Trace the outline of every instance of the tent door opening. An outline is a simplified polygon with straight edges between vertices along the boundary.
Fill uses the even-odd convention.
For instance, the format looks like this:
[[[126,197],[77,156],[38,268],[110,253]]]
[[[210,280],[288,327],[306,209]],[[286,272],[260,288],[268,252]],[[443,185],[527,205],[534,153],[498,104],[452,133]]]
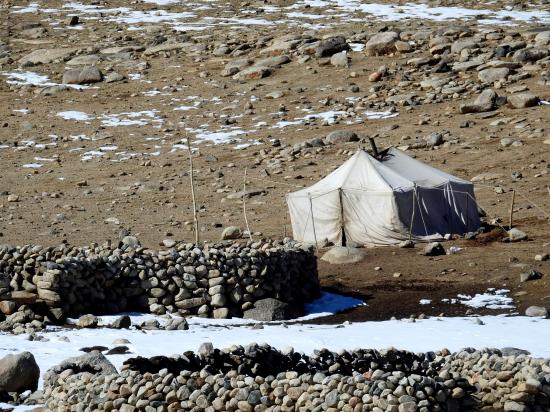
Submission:
[[[343,196],[343,192],[341,188],[339,190],[340,210],[341,233],[341,246],[345,247],[346,245],[345,224],[344,219],[344,215]]]

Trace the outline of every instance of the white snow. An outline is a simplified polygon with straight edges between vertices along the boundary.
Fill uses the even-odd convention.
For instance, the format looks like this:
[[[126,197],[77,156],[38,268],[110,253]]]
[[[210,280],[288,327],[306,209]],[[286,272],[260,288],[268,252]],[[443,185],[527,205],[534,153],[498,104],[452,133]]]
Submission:
[[[42,75],[34,72],[18,70],[13,72],[0,72],[0,75],[7,77],[6,83],[16,85],[24,85],[41,86],[45,87],[50,86],[55,86],[59,84],[50,81],[48,76]],[[63,85],[77,90],[89,88],[89,86],[76,85],[68,84]]]
[[[157,115],[157,109],[150,110],[135,112],[124,112],[116,114],[104,114],[101,116],[102,120],[102,125],[108,127],[126,126],[130,126],[134,125],[141,126],[146,125],[152,122],[162,123],[162,119],[160,119]]]
[[[526,11],[507,10],[471,9],[463,7],[447,7],[443,6],[433,7],[427,4],[418,3],[392,4],[369,3],[357,0],[304,0],[303,2],[297,3],[287,9],[302,7],[307,4],[313,7],[334,7],[337,11],[350,13],[357,12],[363,12],[375,18],[385,21],[398,21],[406,19],[417,19],[438,21],[478,19],[481,24],[506,24],[530,21],[537,21],[541,23],[550,23],[550,12],[535,9]]]
[[[463,317],[453,318],[432,318],[413,322],[396,320],[377,322],[346,323],[341,325],[265,324],[263,329],[254,329],[248,320],[219,320],[196,318],[189,319],[190,329],[186,331],[150,331],[103,329],[62,329],[39,334],[48,338],[49,342],[29,341],[25,335],[14,335],[0,334],[0,357],[27,350],[34,354],[42,372],[69,357],[81,355],[80,348],[98,345],[112,347],[115,339],[128,338],[131,354],[107,356],[116,367],[120,367],[123,361],[131,357],[180,354],[187,350],[196,350],[202,342],[208,341],[221,348],[236,344],[244,345],[252,342],[267,343],[278,348],[292,346],[297,350],[310,354],[314,349],[325,348],[332,350],[362,348],[384,349],[391,346],[416,352],[447,348],[454,352],[464,347],[489,348],[515,347],[527,350],[535,357],[550,357],[550,319],[518,317],[484,316],[479,318],[485,325],[474,323],[472,318]],[[60,341],[62,337],[69,338],[69,342]],[[145,319],[141,316],[133,319]]]
[[[225,131],[221,130],[213,132],[206,131],[201,129],[194,130],[189,130],[196,133],[195,137],[196,137],[197,142],[205,141],[209,141],[215,144],[220,144],[229,142],[234,139],[237,137],[237,136],[248,133],[242,130],[237,129]]]
[[[474,308],[503,309],[514,308],[513,299],[507,296],[509,289],[502,289],[496,290],[490,287],[484,294],[477,294],[474,296],[460,294],[458,297],[461,304]]]
[[[42,167],[44,165],[37,163],[30,163],[28,164],[23,164],[22,167],[24,168],[28,168],[37,169]]]
[[[419,304],[424,305],[428,305],[432,303],[433,302],[429,299],[420,299]]]
[[[372,120],[377,119],[385,119],[395,117],[399,115],[399,113],[397,112],[393,112],[387,111],[379,112],[368,111],[364,112],[364,114],[367,118]]]
[[[63,112],[58,112],[57,115],[58,116],[66,120],[70,120],[85,121],[92,119],[87,113],[79,111],[61,111]]]

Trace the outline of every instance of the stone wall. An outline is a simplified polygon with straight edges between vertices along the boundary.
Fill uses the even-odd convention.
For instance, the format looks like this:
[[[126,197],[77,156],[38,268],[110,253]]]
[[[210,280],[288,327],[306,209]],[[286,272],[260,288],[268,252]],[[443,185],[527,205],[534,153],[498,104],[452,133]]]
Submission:
[[[298,244],[275,241],[237,244],[228,243],[200,246],[192,244],[180,244],[168,250],[152,250],[141,247],[135,238],[127,237],[115,248],[109,243],[82,248],[68,246],[48,247],[28,245],[22,247],[0,246],[0,308],[6,315],[14,312],[22,305],[30,305],[35,312],[47,315],[51,321],[62,321],[66,316],[86,313],[111,314],[131,310],[143,310],[158,314],[167,312],[218,318],[240,317],[258,301],[267,298],[273,298],[297,307],[315,298],[319,292],[316,259],[311,249],[300,248]]]
[[[267,345],[250,344],[244,347],[235,345],[225,350],[214,349],[212,344],[204,343],[196,353],[190,352],[174,357],[133,358],[125,362],[120,373],[112,372],[114,368],[103,355],[97,352],[70,359],[51,369],[45,374],[44,401],[48,410],[63,411],[87,410],[132,412],[137,411],[285,411],[466,412],[474,411],[495,412],[547,412],[550,408],[550,361],[496,349],[475,350],[468,348],[452,354],[445,350],[436,352],[414,353],[393,349],[380,351],[369,349],[334,352],[321,348],[308,355],[288,349],[282,352]]]

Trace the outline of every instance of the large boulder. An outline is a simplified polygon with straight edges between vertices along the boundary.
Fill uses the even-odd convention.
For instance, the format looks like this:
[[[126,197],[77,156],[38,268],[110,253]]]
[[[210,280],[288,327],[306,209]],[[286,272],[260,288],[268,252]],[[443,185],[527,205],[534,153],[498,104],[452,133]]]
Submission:
[[[395,43],[399,38],[398,33],[391,31],[379,33],[370,38],[365,47],[365,51],[368,56],[376,56],[385,55],[396,51]]]
[[[490,111],[495,108],[496,102],[498,96],[494,90],[490,89],[486,89],[472,102],[465,103],[460,106],[460,113],[464,114],[469,113],[478,113]]]
[[[538,105],[540,100],[539,97],[529,92],[522,92],[524,93],[513,94],[508,97],[508,102],[513,108],[518,109],[526,108],[531,107]]]
[[[489,68],[482,70],[478,73],[478,79],[485,83],[493,83],[497,81],[504,80],[506,79],[510,72],[509,68],[504,67],[500,68]]]
[[[62,82],[65,84],[87,84],[100,82],[103,80],[103,76],[100,70],[95,66],[89,66],[81,69],[69,69],[64,73]]]
[[[71,56],[78,50],[74,48],[54,48],[52,49],[41,49],[35,50],[29,54],[23,57],[19,61],[19,65],[29,65],[48,64],[57,61],[62,61],[69,58]]]
[[[315,53],[316,57],[329,57],[335,54],[343,51],[347,51],[351,49],[349,45],[343,36],[336,36],[320,41],[315,49]]]
[[[61,363],[49,369],[44,376],[44,384],[46,387],[51,386],[55,383],[61,373],[66,370],[71,369],[75,375],[76,374],[84,372],[88,372],[99,376],[103,376],[117,373],[116,369],[110,361],[99,351],[94,351],[83,355],[66,359],[66,360]]]
[[[339,264],[356,263],[363,260],[366,256],[366,251],[363,249],[348,247],[336,246],[331,248],[328,252],[324,254],[321,260],[325,261],[331,264]]]
[[[300,315],[296,309],[290,305],[286,303],[273,298],[265,298],[267,299],[262,299],[255,302],[254,307],[243,312],[243,318],[261,321],[274,321],[291,319]]]
[[[27,390],[36,391],[40,375],[40,370],[31,352],[23,352],[15,355],[10,354],[0,360],[0,393],[11,392],[21,393]]]
[[[548,311],[545,307],[541,306],[530,306],[525,310],[525,315],[531,317],[547,317],[548,315]]]
[[[326,143],[336,144],[343,143],[358,141],[359,139],[356,133],[352,131],[348,130],[335,130],[327,135],[325,139]]]

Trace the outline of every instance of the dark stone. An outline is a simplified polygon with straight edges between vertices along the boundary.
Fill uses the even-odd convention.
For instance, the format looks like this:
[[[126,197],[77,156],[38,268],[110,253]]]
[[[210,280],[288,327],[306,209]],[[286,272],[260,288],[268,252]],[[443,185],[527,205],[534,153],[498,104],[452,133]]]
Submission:
[[[299,316],[295,308],[284,302],[271,298],[255,301],[254,308],[247,310],[242,314],[245,319],[252,319],[262,321],[271,321],[292,319]]]
[[[130,328],[131,324],[131,320],[129,316],[127,315],[122,315],[111,324],[111,327],[115,329],[126,329]]]
[[[324,40],[320,41],[319,45],[316,47],[315,52],[316,57],[329,57],[333,55],[342,51],[350,50],[350,47],[343,36],[337,36]]]

